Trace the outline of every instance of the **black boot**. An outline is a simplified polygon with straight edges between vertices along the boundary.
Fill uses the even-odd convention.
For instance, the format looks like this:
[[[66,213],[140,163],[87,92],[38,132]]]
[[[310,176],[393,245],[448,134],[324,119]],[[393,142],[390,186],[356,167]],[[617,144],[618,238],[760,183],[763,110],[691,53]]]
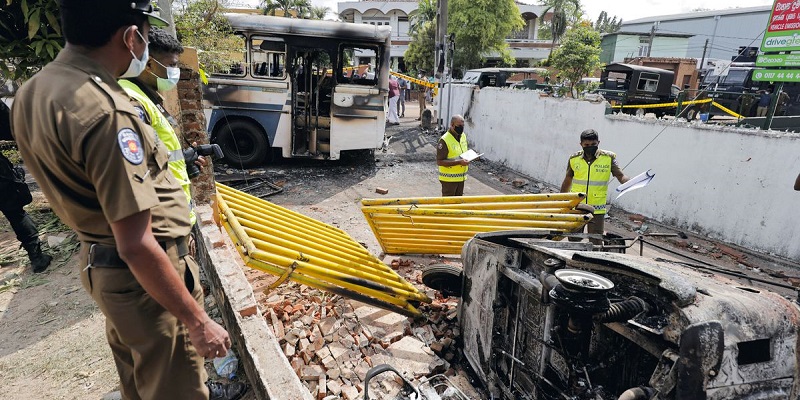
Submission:
[[[28,244],[23,244],[23,246],[26,250],[31,263],[32,267],[34,273],[41,273],[45,271],[48,267],[52,261],[52,257],[41,250],[41,242],[37,239],[36,241]]]
[[[209,400],[237,400],[244,396],[244,395],[248,390],[248,385],[241,382],[233,382],[226,384],[217,382],[207,381],[206,384],[209,390]]]

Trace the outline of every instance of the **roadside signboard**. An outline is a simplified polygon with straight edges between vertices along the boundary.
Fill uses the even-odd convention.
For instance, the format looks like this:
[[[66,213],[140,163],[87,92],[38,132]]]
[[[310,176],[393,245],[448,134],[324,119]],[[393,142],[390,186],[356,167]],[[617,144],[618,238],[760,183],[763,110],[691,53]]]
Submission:
[[[759,55],[756,60],[756,66],[763,67],[800,67],[800,54],[776,54],[774,55]]]
[[[765,69],[761,70],[754,70],[752,76],[753,81],[782,82],[800,82],[800,69],[784,69],[780,70],[776,69]]]
[[[794,0],[776,0],[773,5],[771,14],[760,50],[763,52],[775,52],[800,50],[800,1]]]

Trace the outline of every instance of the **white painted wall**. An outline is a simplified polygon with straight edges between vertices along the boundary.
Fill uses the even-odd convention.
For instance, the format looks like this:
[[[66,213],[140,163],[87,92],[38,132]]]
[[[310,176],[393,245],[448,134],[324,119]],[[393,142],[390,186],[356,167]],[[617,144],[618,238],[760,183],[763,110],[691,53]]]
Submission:
[[[789,258],[800,258],[800,193],[793,190],[794,181],[800,170],[800,134],[748,130],[663,121],[641,121],[629,116],[605,116],[605,105],[568,99],[540,98],[537,92],[509,89],[489,88],[479,89],[464,85],[454,85],[452,113],[465,114],[468,137],[475,149],[490,160],[504,162],[511,168],[559,187],[563,180],[569,155],[579,150],[579,133],[591,127],[600,133],[600,147],[617,153],[620,166],[625,166],[652,140],[658,136],[625,170],[627,175],[634,176],[648,169],[656,173],[654,181],[646,188],[625,195],[614,205],[696,233]],[[609,193],[619,184],[615,179],[611,181]]]

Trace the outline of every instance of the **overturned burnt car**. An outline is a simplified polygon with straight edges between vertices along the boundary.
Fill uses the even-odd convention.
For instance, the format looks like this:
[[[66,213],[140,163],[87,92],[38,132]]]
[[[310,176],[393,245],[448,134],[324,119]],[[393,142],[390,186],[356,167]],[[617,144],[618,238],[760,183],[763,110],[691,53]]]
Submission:
[[[517,231],[478,234],[464,246],[462,257],[464,268],[460,315],[466,359],[495,399],[799,399],[800,391],[798,364],[798,327],[800,308],[793,297],[758,286],[755,281],[742,281],[679,262],[615,253],[592,251],[592,244],[550,241],[538,233]]]

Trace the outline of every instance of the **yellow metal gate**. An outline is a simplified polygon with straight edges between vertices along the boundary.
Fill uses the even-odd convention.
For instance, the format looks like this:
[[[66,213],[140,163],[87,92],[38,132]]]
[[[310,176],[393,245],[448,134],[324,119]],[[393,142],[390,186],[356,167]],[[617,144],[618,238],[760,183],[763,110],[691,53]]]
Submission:
[[[419,316],[420,312],[415,306],[422,302],[431,303],[430,299],[388,267],[342,230],[245,193],[217,183],[217,207],[222,223],[233,240],[246,265],[280,277],[273,287],[288,279],[409,316]]]
[[[460,254],[463,244],[477,233],[494,231],[528,229],[561,232],[569,232],[583,227],[593,216],[574,209],[586,196],[582,193],[558,193],[552,194],[509,195],[499,196],[468,196],[425,198],[362,199],[362,212],[386,254]]]

